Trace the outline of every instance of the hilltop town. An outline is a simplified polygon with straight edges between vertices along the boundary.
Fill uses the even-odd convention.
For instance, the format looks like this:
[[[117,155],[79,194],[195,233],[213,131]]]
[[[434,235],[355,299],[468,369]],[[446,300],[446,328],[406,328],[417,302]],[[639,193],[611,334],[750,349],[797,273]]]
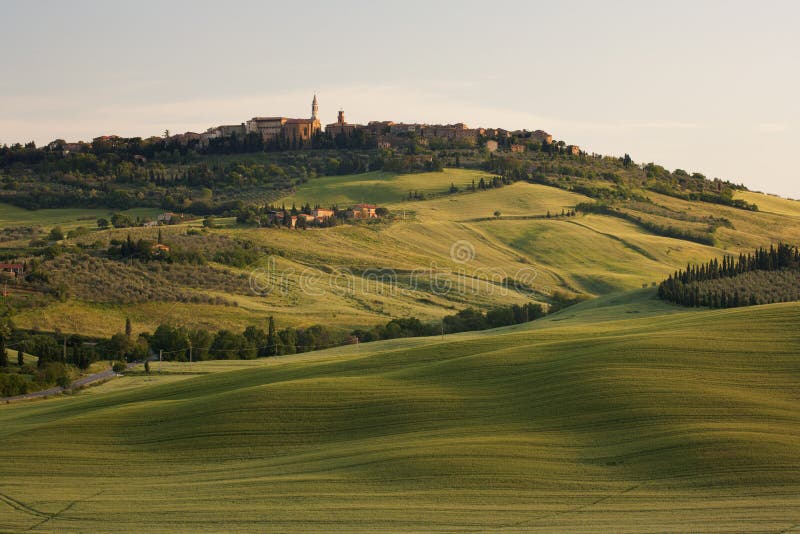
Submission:
[[[473,147],[483,141],[491,151],[498,148],[496,141],[514,137],[540,143],[553,143],[553,136],[542,130],[529,131],[525,130],[510,131],[499,128],[470,128],[464,123],[449,124],[399,123],[392,121],[371,121],[365,125],[346,122],[344,111],[340,109],[336,122],[325,125],[324,130],[319,119],[319,102],[315,94],[312,101],[310,118],[292,118],[280,116],[256,117],[236,125],[222,125],[209,128],[203,133],[188,132],[172,136],[168,139],[185,146],[194,143],[206,148],[216,140],[235,138],[242,140],[254,137],[265,145],[302,149],[333,142],[336,147],[348,146],[354,138],[358,138],[358,144],[379,148],[405,147],[413,137],[427,142],[439,140],[467,148]],[[570,146],[570,151],[576,154],[581,150],[576,146]],[[522,145],[515,145],[511,150],[522,151]]]

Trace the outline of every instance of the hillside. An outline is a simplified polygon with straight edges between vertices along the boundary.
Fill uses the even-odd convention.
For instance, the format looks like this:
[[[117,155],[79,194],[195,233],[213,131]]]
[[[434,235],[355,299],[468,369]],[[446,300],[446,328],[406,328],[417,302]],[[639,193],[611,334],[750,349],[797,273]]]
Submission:
[[[684,531],[784,531],[800,522],[800,433],[797,355],[800,305],[784,304],[718,311],[689,310],[655,300],[651,289],[589,301],[537,322],[495,331],[374,343],[275,359],[193,364],[162,364],[162,375],[127,377],[76,395],[48,401],[0,407],[0,446],[4,452],[0,492],[0,529],[7,531],[157,531],[318,530],[321,526],[340,531],[569,530]]]
[[[443,172],[413,174],[371,173],[310,179],[278,203],[346,205],[362,201],[377,202],[390,209],[390,220],[301,231],[240,226],[231,218],[218,218],[214,229],[202,229],[202,218],[157,228],[91,229],[63,242],[56,254],[66,254],[42,264],[51,291],[67,295],[63,300],[53,299],[45,305],[22,305],[14,320],[22,328],[71,332],[107,337],[119,331],[127,316],[132,318],[135,331],[153,331],[162,321],[215,329],[262,325],[267,315],[275,315],[281,327],[322,323],[345,329],[369,327],[396,317],[415,316],[429,322],[468,306],[483,308],[533,301],[551,303],[554,293],[592,297],[654,284],[681,267],[778,241],[794,243],[800,240],[800,213],[796,202],[744,191],[748,202],[764,203],[764,210],[756,212],[647,192],[650,202],[617,201],[615,210],[630,217],[580,212],[571,218],[560,215],[595,199],[561,187],[521,181],[495,189],[468,192],[470,184],[492,176],[479,170],[447,169]],[[117,238],[155,240],[160,232],[171,247],[208,256],[208,266],[177,265],[169,266],[93,259]],[[46,220],[74,229],[101,210],[49,210]],[[702,233],[716,244],[712,246],[654,231],[647,223]],[[249,246],[246,261],[234,265],[217,262],[217,254],[240,250]],[[12,236],[3,245],[12,255],[27,246],[27,241]],[[272,291],[253,291],[267,276],[275,283]],[[426,200],[407,200],[409,190],[426,193]],[[450,254],[459,251],[467,254],[465,262]],[[25,221],[31,221],[39,212],[25,212]],[[709,230],[709,221],[727,221]],[[7,208],[9,215],[23,210]],[[50,230],[45,221],[41,235]],[[452,183],[458,192],[448,193]]]

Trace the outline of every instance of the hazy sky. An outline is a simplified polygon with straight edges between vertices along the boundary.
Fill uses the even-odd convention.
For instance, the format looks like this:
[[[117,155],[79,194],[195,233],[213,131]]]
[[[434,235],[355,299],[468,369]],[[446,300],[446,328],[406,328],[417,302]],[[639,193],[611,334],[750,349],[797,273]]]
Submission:
[[[615,155],[629,152],[636,162],[648,161],[744,183],[754,189],[800,198],[800,173],[797,158],[800,139],[800,2],[620,2],[466,2],[403,1],[249,2],[49,2],[0,0],[0,143],[88,139],[103,134],[147,136],[164,132],[203,131],[211,125],[240,123],[255,115],[309,116],[312,93],[318,93],[322,123],[333,122],[341,107],[351,123],[384,120],[427,122],[465,122],[471,126],[542,129],[585,150]]]

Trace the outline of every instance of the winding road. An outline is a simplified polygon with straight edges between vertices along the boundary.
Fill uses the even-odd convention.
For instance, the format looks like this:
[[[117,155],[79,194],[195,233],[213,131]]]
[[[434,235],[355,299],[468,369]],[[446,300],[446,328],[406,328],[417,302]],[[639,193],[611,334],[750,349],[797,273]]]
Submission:
[[[9,397],[0,397],[0,403],[5,403],[38,398],[60,394],[69,389],[75,389],[98,382],[107,380],[116,377],[117,373],[110,369],[101,372],[84,376],[72,382],[69,387],[65,388],[59,386],[25,394]],[[140,364],[142,362],[134,362],[127,365],[128,370]]]

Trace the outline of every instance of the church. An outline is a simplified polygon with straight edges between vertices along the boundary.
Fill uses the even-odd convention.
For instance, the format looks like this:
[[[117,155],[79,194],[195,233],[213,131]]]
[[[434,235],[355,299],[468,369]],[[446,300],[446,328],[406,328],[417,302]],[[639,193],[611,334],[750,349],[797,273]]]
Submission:
[[[259,133],[263,141],[268,142],[280,140],[290,143],[309,144],[313,136],[322,129],[318,116],[318,101],[315,94],[312,102],[311,117],[307,119],[280,117],[255,117],[246,122],[246,133]]]

